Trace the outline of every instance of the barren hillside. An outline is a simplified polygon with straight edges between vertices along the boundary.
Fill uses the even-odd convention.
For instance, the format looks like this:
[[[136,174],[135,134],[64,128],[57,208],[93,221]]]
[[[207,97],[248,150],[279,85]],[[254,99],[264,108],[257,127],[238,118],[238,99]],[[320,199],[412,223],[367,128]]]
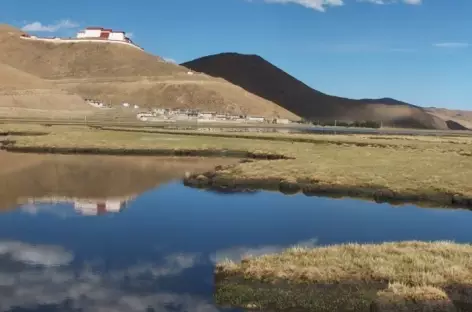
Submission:
[[[429,114],[422,108],[390,99],[368,100],[355,100],[328,95],[313,89],[260,57],[255,55],[246,55],[234,53],[224,53],[205,57],[181,64],[198,72],[202,72],[215,77],[221,77],[241,87],[250,92],[275,103],[304,118],[319,120],[344,120],[348,121],[361,120],[371,120],[382,121],[384,125],[391,126],[436,129],[448,129],[445,121]]]
[[[16,116],[34,112],[35,115],[50,114],[48,111],[52,110],[57,114],[72,114],[70,113],[91,114],[91,107],[85,103],[81,97],[62,90],[53,84],[27,73],[21,71],[8,65],[0,63],[0,113],[4,116]]]
[[[19,38],[22,32],[9,26],[0,26],[0,63],[5,63],[15,68],[49,81],[59,87],[86,98],[92,98],[114,104],[118,104],[125,101],[145,107],[184,107],[214,110],[220,112],[229,112],[253,115],[278,116],[299,119],[294,114],[267,100],[254,95],[222,79],[218,79],[202,74],[188,74],[189,70],[181,66],[166,62],[158,57],[128,46],[108,43],[56,43],[27,40]]]
[[[472,111],[456,110],[450,110],[448,109],[431,107],[426,109],[429,113],[442,119],[450,122],[454,122],[459,124],[459,125],[472,130]]]

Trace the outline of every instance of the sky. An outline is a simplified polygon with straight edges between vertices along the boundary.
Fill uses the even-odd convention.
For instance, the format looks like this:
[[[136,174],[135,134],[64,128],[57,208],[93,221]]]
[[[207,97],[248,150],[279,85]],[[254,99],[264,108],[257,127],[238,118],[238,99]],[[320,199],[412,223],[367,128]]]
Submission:
[[[203,56],[224,52],[235,52],[259,55],[314,88],[328,94],[353,98],[391,97],[417,105],[472,110],[472,0],[137,0],[133,1],[99,0],[64,1],[60,0],[2,0],[0,6],[0,23],[7,23],[41,36],[74,36],[79,29],[90,26],[101,26],[129,32],[134,41],[150,53],[181,63]]]

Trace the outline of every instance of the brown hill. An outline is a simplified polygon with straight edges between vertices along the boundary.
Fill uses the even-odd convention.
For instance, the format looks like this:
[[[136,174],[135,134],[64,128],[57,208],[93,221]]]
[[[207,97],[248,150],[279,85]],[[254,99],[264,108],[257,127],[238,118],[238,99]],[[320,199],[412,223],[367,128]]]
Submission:
[[[0,63],[0,113],[4,116],[13,116],[22,115],[26,113],[33,113],[36,115],[45,114],[49,114],[52,109],[56,114],[69,114],[74,113],[87,114],[91,113],[90,106],[85,103],[82,98],[59,89],[53,84],[27,73],[21,71],[8,65]]]
[[[164,61],[160,58],[129,46],[110,43],[95,43],[87,42],[75,43],[57,42],[59,43],[21,39],[22,32],[4,24],[0,29],[0,63],[5,63],[15,68],[49,81],[57,86],[86,98],[92,98],[115,104],[127,102],[145,107],[172,107],[195,108],[252,115],[279,116],[297,119],[295,115],[269,101],[254,95],[222,79],[218,79],[201,74],[188,74],[189,70],[181,66]]]
[[[275,103],[298,115],[307,119],[328,121],[337,120],[352,121],[369,120],[382,121],[385,126],[392,126],[437,129],[447,129],[446,123],[440,118],[430,115],[422,108],[391,99],[367,100],[355,100],[328,95],[313,89],[257,55],[246,55],[234,53],[224,53],[197,59],[180,65],[198,72],[202,72],[215,77],[221,77],[241,87],[250,92]]]
[[[453,110],[441,108],[429,107],[425,110],[429,112],[429,113],[442,119],[449,123],[449,124],[456,123],[456,129],[464,130],[463,128],[472,130],[472,111],[458,110]]]

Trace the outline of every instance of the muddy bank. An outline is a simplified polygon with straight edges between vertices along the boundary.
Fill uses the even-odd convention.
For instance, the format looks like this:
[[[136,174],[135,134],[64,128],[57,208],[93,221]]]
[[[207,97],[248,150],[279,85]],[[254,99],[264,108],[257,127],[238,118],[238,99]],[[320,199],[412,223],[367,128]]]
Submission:
[[[289,157],[280,154],[258,153],[249,152],[241,150],[202,149],[166,149],[152,148],[148,149],[140,148],[129,148],[124,149],[120,148],[105,148],[83,147],[52,147],[30,146],[17,146],[14,141],[2,141],[0,147],[2,149],[9,152],[42,154],[87,155],[104,155],[127,156],[174,156],[197,157],[219,157],[240,158],[244,158],[266,160],[273,160],[290,159]]]
[[[434,291],[426,287],[422,291],[426,298],[415,298],[411,295],[391,293],[388,283],[361,283],[353,281],[348,281],[335,284],[308,284],[310,283],[296,285],[285,283],[270,284],[259,282],[247,281],[242,278],[216,276],[214,298],[217,305],[226,308],[241,308],[251,311],[284,311],[289,312],[302,311],[325,312],[347,311],[356,312],[409,312],[417,311],[448,312],[471,311],[472,305],[456,296],[449,297],[447,291],[441,297]],[[471,291],[467,287],[464,291]],[[426,293],[431,290],[431,294]]]
[[[46,132],[34,131],[1,131],[0,129],[0,137],[9,136],[39,136],[48,135],[50,134]]]
[[[252,179],[247,179],[229,176],[225,176],[221,171],[232,168],[218,166],[214,170],[198,174],[187,176],[184,180],[184,185],[191,187],[224,192],[251,192],[259,190],[272,191],[277,191],[289,195],[301,193],[307,196],[319,196],[337,198],[349,197],[373,201],[380,203],[389,203],[394,205],[398,205],[411,203],[420,206],[428,207],[461,208],[472,209],[472,198],[456,194],[435,192],[423,193],[405,193],[396,192],[386,188],[380,187],[362,187],[320,184],[309,181],[290,181],[282,179],[272,179],[268,178]]]

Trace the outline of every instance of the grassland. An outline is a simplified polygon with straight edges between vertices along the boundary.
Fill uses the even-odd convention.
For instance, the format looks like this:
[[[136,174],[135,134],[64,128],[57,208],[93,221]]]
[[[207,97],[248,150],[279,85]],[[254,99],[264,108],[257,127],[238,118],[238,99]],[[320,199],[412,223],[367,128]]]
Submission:
[[[469,180],[472,175],[472,138],[466,137],[336,135],[237,133],[199,133],[187,131],[149,130],[138,132],[115,129],[104,130],[65,126],[43,127],[50,134],[41,136],[12,136],[13,143],[5,144],[5,150],[26,152],[97,153],[113,153],[118,154],[227,156],[258,159],[231,166],[222,167],[190,176],[185,181],[187,185],[209,188],[256,189],[278,190],[288,193],[302,192],[309,195],[351,196],[393,202],[422,202],[437,206],[449,206],[472,207],[472,187]],[[8,129],[9,125],[1,125],[0,129]]]
[[[369,244],[364,245],[354,244],[339,245],[309,249],[295,247],[278,254],[245,259],[240,263],[226,261],[217,265],[215,275],[217,284],[216,299],[221,305],[230,305],[249,308],[281,310],[336,311],[468,311],[472,308],[472,245],[447,242],[401,242],[397,243]]]

